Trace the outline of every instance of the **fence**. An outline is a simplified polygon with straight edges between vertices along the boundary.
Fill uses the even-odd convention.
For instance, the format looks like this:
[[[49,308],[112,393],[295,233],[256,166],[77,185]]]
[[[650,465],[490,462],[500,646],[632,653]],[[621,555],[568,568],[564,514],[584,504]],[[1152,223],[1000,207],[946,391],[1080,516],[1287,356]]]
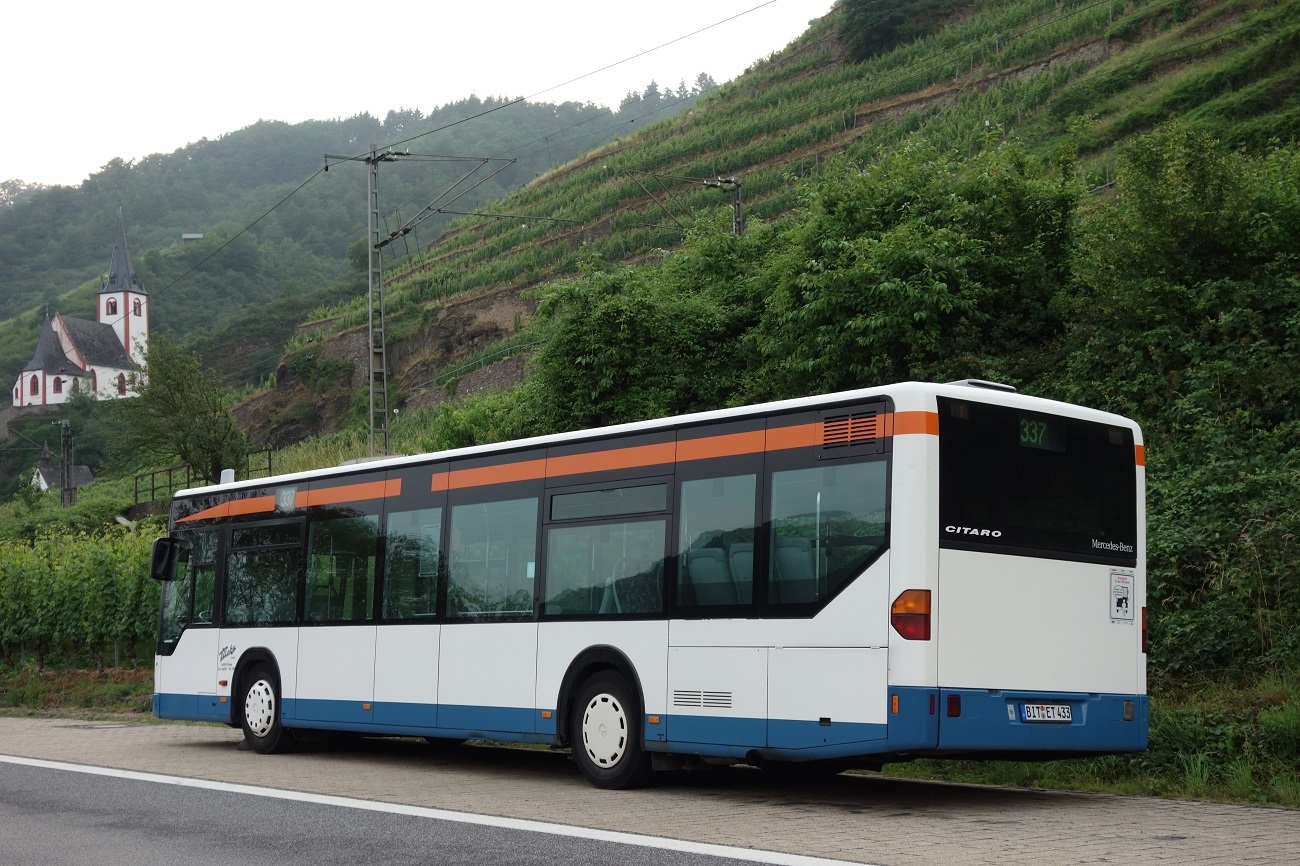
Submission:
[[[176,465],[168,468],[135,475],[134,503],[138,505],[147,502],[153,502],[171,498],[176,491],[193,486],[197,483],[207,481],[194,473],[188,465]],[[248,452],[242,478],[246,479],[268,477],[273,474],[271,448]]]

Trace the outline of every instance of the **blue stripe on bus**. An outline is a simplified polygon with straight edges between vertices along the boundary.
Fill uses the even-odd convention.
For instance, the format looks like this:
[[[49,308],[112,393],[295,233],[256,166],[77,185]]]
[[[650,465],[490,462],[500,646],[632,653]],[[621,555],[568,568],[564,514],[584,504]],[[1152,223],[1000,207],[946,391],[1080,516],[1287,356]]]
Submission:
[[[677,744],[691,744],[695,743],[753,747],[762,747],[766,745],[767,733],[767,719],[674,715],[662,715],[662,719],[666,729],[667,741]]]
[[[534,720],[537,714],[533,708],[516,708],[451,705],[438,705],[438,727],[491,732],[508,732],[530,734],[534,732]]]
[[[196,721],[212,721],[229,723],[231,719],[229,702],[223,703],[214,695],[155,694],[153,698],[153,715],[161,719],[172,719]]]
[[[887,724],[793,720],[674,715],[659,715],[659,724],[644,723],[647,750],[742,758],[755,749],[768,758],[806,759],[906,752],[914,754],[930,751],[1006,751],[1127,752],[1146,748],[1150,705],[1145,695],[1110,695],[891,687],[888,694],[899,697],[899,713],[889,713]],[[548,720],[538,709],[375,702],[371,711],[362,710],[360,701],[285,700],[285,718],[290,727],[334,729],[365,733],[549,743],[557,733],[554,713]],[[154,713],[158,718],[231,722],[230,706],[211,695],[155,694]],[[1072,722],[1025,722],[1022,709],[1024,704],[1069,704],[1073,715]],[[948,717],[948,695],[961,697],[960,716]],[[1123,720],[1125,701],[1134,702],[1133,721]],[[935,712],[929,712],[933,695]]]
[[[382,702],[365,703],[352,700],[284,699],[284,717],[292,726],[315,727],[321,723],[342,724],[352,726],[372,724],[392,729],[398,728],[420,731],[449,729],[459,731],[472,731],[480,733],[511,733],[532,734],[537,711],[530,709],[500,707]]]
[[[1148,747],[1149,701],[1146,695],[1098,694],[956,689],[941,689],[938,702],[939,732],[938,748],[942,750],[979,750],[1113,752],[1139,751]],[[1023,707],[1027,704],[1070,705],[1072,717],[1070,722],[1025,721]],[[960,716],[948,717],[949,695],[960,699]],[[1133,701],[1133,720],[1124,720],[1124,703]]]

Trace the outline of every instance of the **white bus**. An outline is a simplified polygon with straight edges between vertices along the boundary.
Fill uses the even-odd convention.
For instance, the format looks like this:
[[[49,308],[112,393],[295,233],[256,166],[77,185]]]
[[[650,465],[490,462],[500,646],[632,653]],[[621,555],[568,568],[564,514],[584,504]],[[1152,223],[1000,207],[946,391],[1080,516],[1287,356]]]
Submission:
[[[579,769],[595,786],[621,788],[646,783],[653,770],[732,762],[825,769],[946,756],[1031,759],[1140,751],[1146,747],[1144,451],[1138,425],[1116,415],[1018,394],[1005,386],[971,381],[944,385],[908,383],[181,491],[172,504],[170,534],[156,545],[151,569],[164,584],[153,710],[159,718],[217,721],[242,728],[253,749],[267,754],[287,749],[300,729],[570,746]]]

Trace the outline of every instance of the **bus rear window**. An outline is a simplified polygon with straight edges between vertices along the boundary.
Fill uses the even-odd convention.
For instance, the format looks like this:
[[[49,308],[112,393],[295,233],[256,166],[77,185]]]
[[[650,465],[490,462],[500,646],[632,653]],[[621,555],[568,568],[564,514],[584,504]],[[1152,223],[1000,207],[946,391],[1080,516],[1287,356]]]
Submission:
[[[1137,543],[1135,448],[1132,429],[980,403],[939,397],[940,469],[940,538],[942,547],[991,551],[1135,566]]]

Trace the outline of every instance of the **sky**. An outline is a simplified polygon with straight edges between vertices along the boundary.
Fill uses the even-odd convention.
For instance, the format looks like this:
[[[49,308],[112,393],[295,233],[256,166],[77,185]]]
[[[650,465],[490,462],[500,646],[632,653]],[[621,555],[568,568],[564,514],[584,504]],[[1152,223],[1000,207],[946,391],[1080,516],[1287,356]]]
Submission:
[[[76,185],[115,157],[127,159],[168,152],[204,138],[214,139],[264,119],[290,122],[349,117],[366,111],[382,119],[390,109],[413,108],[425,111],[470,96],[526,97],[545,102],[588,101],[616,107],[628,90],[642,90],[653,79],[662,87],[691,84],[701,71],[723,84],[804,33],[808,22],[829,12],[832,0],[582,0],[392,3],[285,0],[67,0],[59,4],[7,3],[0,15],[6,38],[0,66],[0,180]]]

